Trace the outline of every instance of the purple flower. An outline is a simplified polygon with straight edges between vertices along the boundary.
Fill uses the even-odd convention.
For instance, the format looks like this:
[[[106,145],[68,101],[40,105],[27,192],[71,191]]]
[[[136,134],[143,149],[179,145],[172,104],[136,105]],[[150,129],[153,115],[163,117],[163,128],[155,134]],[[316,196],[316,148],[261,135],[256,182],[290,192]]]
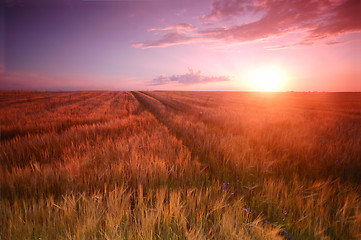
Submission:
[[[246,212],[248,212],[248,209],[246,208],[243,210]]]
[[[286,215],[287,215],[287,211],[282,212]]]

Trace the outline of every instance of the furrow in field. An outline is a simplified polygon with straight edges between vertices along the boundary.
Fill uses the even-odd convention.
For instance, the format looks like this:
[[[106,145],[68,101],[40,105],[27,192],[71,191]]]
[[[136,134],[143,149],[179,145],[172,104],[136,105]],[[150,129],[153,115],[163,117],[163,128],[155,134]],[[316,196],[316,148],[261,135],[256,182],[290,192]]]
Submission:
[[[235,134],[232,130],[232,125],[238,122],[229,122],[230,129],[214,126],[216,122],[208,121],[203,121],[205,117],[211,118],[217,115],[218,109],[208,109],[213,112],[198,116],[192,114],[192,110],[188,108],[181,108],[176,101],[156,92],[146,94],[139,92],[133,92],[134,96],[165,125],[169,128],[172,133],[185,144],[207,169],[212,180],[226,183],[227,189],[234,191],[234,196],[244,198],[253,213],[264,216],[268,221],[278,225],[283,225],[296,239],[311,238],[315,235],[315,229],[319,229],[317,234],[322,238],[346,236],[351,239],[359,234],[354,228],[357,221],[349,225],[342,224],[342,217],[334,213],[334,209],[339,209],[348,204],[350,198],[355,204],[359,199],[358,193],[349,189],[355,189],[351,182],[330,181],[338,176],[328,175],[322,177],[321,173],[330,174],[330,170],[326,166],[326,158],[323,165],[324,169],[317,169],[317,173],[315,167],[320,166],[320,156],[337,156],[334,151],[328,154],[329,148],[318,144],[310,147],[309,152],[314,154],[312,163],[307,163],[308,159],[303,160],[293,160],[309,145],[305,145],[295,152],[289,151],[297,148],[293,143],[304,142],[292,140],[305,130],[297,127],[292,134],[287,133],[289,127],[279,120],[290,119],[302,123],[301,127],[305,125],[314,127],[306,137],[326,135],[332,125],[326,125],[325,130],[317,131],[320,127],[317,123],[313,125],[301,118],[293,118],[287,111],[288,107],[278,112],[272,113],[269,123],[263,119],[258,120],[260,113],[271,114],[261,109],[255,114],[247,113],[249,117],[254,118],[250,122],[247,118],[244,123],[252,129],[245,129]],[[357,162],[359,158],[355,155],[348,159],[354,168],[358,168]],[[352,169],[346,169],[351,180],[358,181],[357,175],[352,175]],[[221,113],[220,120],[227,118],[227,111]],[[349,142],[356,148],[351,150],[357,154],[357,143]],[[354,211],[353,216],[358,219],[359,214]],[[305,139],[305,144],[309,143],[309,139]],[[283,145],[291,149],[282,149]],[[343,149],[337,149],[341,155]],[[285,115],[279,117],[279,112]],[[328,223],[321,220],[328,219]],[[321,229],[328,229],[327,233]],[[256,125],[259,120],[261,125]],[[325,202],[330,203],[326,207]],[[312,198],[307,197],[312,194]]]
[[[227,138],[234,139],[234,144],[222,150],[227,158],[236,158],[236,152],[244,152],[242,146],[238,145],[240,139],[245,140],[241,144],[251,152],[265,153],[262,158],[270,160],[265,169],[272,170],[274,176],[285,177],[284,168],[297,173],[304,177],[312,179],[329,178],[331,173],[337,173],[337,177],[357,183],[360,179],[357,172],[361,169],[361,160],[360,143],[354,140],[361,133],[361,129],[358,120],[344,115],[340,117],[336,111],[334,115],[322,115],[323,111],[315,111],[313,115],[305,110],[297,110],[293,107],[299,105],[302,99],[292,99],[297,97],[286,93],[273,96],[269,95],[257,97],[256,93],[223,93],[228,96],[234,94],[232,101],[215,92],[213,101],[219,100],[219,106],[207,107],[189,105],[180,109],[170,107],[174,114],[179,116],[186,115],[186,120],[195,124],[201,122],[208,128],[207,132],[213,132],[221,139]],[[165,92],[146,92],[167,106],[175,106],[185,98],[177,92],[173,95]],[[204,100],[209,93],[199,93]],[[342,165],[339,164],[341,156],[345,156]],[[247,158],[257,159],[258,157],[248,155]],[[261,98],[267,99],[267,103],[262,103]],[[318,168],[322,160],[322,168]],[[249,98],[259,101],[250,101]],[[229,152],[234,152],[233,157]],[[188,96],[192,93],[184,93]],[[349,155],[355,157],[345,157]],[[346,148],[340,146],[348,146]]]
[[[201,163],[205,166],[211,177],[217,179],[219,177],[219,164],[224,157],[221,152],[217,151],[217,149],[212,149],[216,151],[217,160],[215,156],[210,154],[211,153],[211,149],[216,140],[214,135],[211,140],[213,143],[205,142],[210,139],[202,139],[206,136],[200,133],[197,137],[197,130],[206,131],[205,126],[202,121],[192,124],[193,122],[192,116],[186,115],[187,112],[184,108],[180,115],[178,111],[177,112],[178,107],[174,107],[175,104],[163,101],[161,98],[157,98],[151,94],[146,94],[142,92],[132,92],[137,99],[154,115],[156,116],[158,120],[168,127],[173,134],[183,141],[186,146],[191,150],[193,155],[198,157]],[[223,176],[229,178],[230,176],[228,170]],[[225,179],[219,179],[220,181]],[[192,119],[190,122],[189,119]]]

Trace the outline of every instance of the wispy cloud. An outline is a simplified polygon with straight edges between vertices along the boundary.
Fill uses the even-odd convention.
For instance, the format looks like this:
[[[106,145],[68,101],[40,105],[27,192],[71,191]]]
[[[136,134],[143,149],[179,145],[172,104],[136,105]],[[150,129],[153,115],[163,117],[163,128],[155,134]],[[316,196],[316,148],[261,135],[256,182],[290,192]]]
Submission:
[[[197,29],[197,27],[191,24],[184,23],[181,23],[177,24],[170,26],[159,28],[152,28],[147,31],[165,31],[174,30],[182,32],[186,31],[193,31]]]
[[[344,41],[331,41],[329,42],[324,43],[327,45],[336,45],[341,44],[346,42]]]
[[[202,83],[215,82],[223,81],[227,81],[231,80],[227,77],[223,76],[207,76],[201,75],[200,71],[196,71],[196,72],[192,69],[189,68],[187,73],[186,73],[182,75],[173,75],[171,76],[161,75],[158,77],[153,79],[151,83],[151,85],[163,85],[171,83],[178,83],[186,85]]]
[[[169,47],[167,46],[182,44],[192,42],[199,40],[197,36],[194,36],[193,32],[198,29],[197,28],[197,27],[191,24],[181,23],[170,26],[159,28],[152,28],[147,31],[167,32],[160,39],[153,41],[148,41],[140,42],[133,44],[133,47],[143,49],[155,47]]]
[[[212,40],[230,42],[246,42],[282,36],[283,35],[294,32],[302,32],[305,36],[296,43],[285,44],[285,47],[299,45],[310,45],[318,41],[339,36],[344,33],[357,32],[361,31],[361,0],[324,0],[320,1],[310,0],[278,1],[274,0],[215,0],[212,4],[212,11],[201,20],[207,20],[208,24],[204,25],[199,29],[192,25],[188,25],[184,23],[153,30],[171,30],[172,32],[164,34],[160,39],[153,41],[147,41],[134,44],[135,47],[147,48],[156,47],[165,47],[178,44],[182,44],[197,41],[203,41]],[[258,15],[259,19],[243,24],[227,24],[229,19],[242,17],[244,15]],[[214,27],[220,23],[224,23],[224,27]]]
[[[164,35],[159,39],[154,41],[148,41],[140,42],[133,44],[133,47],[143,49],[157,47],[167,47],[169,46],[183,44],[197,41],[201,40],[196,37],[197,36],[192,36],[188,34],[180,33],[176,31],[175,32],[171,32]]]

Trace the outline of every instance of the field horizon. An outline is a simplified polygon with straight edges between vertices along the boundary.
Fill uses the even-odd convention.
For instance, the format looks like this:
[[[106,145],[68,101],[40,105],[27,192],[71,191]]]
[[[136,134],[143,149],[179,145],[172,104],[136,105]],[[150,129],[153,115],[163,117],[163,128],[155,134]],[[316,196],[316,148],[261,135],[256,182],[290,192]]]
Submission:
[[[361,92],[300,92],[296,91],[274,92],[230,91],[115,91],[93,90],[61,91],[32,91],[9,90],[0,92],[0,239],[361,239]]]

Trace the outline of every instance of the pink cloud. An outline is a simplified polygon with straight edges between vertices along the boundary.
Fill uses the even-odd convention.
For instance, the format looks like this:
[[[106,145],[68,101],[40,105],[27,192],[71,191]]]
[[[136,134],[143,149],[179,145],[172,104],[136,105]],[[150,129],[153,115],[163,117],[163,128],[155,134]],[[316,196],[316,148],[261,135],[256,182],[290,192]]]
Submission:
[[[205,76],[201,75],[200,71],[195,72],[195,71],[189,68],[187,73],[186,73],[182,75],[173,75],[171,76],[161,75],[158,77],[153,79],[151,83],[151,85],[164,85],[170,83],[180,83],[186,85],[201,83],[216,82],[223,81],[227,81],[231,80],[227,77],[223,76]]]
[[[324,43],[327,45],[336,45],[341,44],[346,42],[344,41],[331,41],[329,42]]]
[[[359,32],[361,29],[361,1],[357,0],[348,0],[341,3],[337,3],[336,6],[331,5],[331,11],[329,11],[321,18],[316,27],[312,28],[309,35],[305,40],[307,42],[312,42],[321,39],[337,36],[344,33],[353,32]]]
[[[149,41],[141,42],[133,44],[133,47],[143,49],[157,47],[166,47],[174,45],[183,44],[193,42],[198,39],[194,36],[193,36],[175,31],[173,31],[162,36],[159,40],[153,41]]]
[[[151,31],[167,31],[171,30],[182,31],[193,31],[197,29],[197,27],[191,24],[184,23],[180,23],[171,26],[160,28],[152,28],[148,30]]]
[[[145,48],[160,47],[169,47],[167,46],[182,44],[192,42],[198,39],[191,33],[196,30],[197,30],[197,27],[191,24],[184,23],[180,23],[171,26],[160,28],[152,28],[147,31],[167,31],[167,33],[165,34],[159,39],[155,41],[149,41],[134,43],[132,46],[136,48],[147,49]]]
[[[140,43],[136,46],[144,48],[157,47],[161,47],[198,41],[213,40],[231,42],[245,42],[277,37],[294,32],[302,32],[304,37],[295,43],[283,43],[285,47],[299,45],[310,45],[323,39],[338,37],[342,34],[361,31],[361,0],[324,0],[320,1],[310,0],[281,1],[275,0],[257,0],[253,1],[245,0],[215,0],[212,5],[212,10],[203,20],[209,20],[214,23],[225,23],[225,27],[212,27],[212,24],[203,25],[203,29],[196,31],[195,27],[191,25],[193,27],[188,34],[180,33],[175,25],[157,30],[175,30],[174,32],[165,34],[159,40]],[[243,24],[236,24],[226,25],[228,19],[238,18],[244,15],[258,15],[260,18],[251,22]]]

